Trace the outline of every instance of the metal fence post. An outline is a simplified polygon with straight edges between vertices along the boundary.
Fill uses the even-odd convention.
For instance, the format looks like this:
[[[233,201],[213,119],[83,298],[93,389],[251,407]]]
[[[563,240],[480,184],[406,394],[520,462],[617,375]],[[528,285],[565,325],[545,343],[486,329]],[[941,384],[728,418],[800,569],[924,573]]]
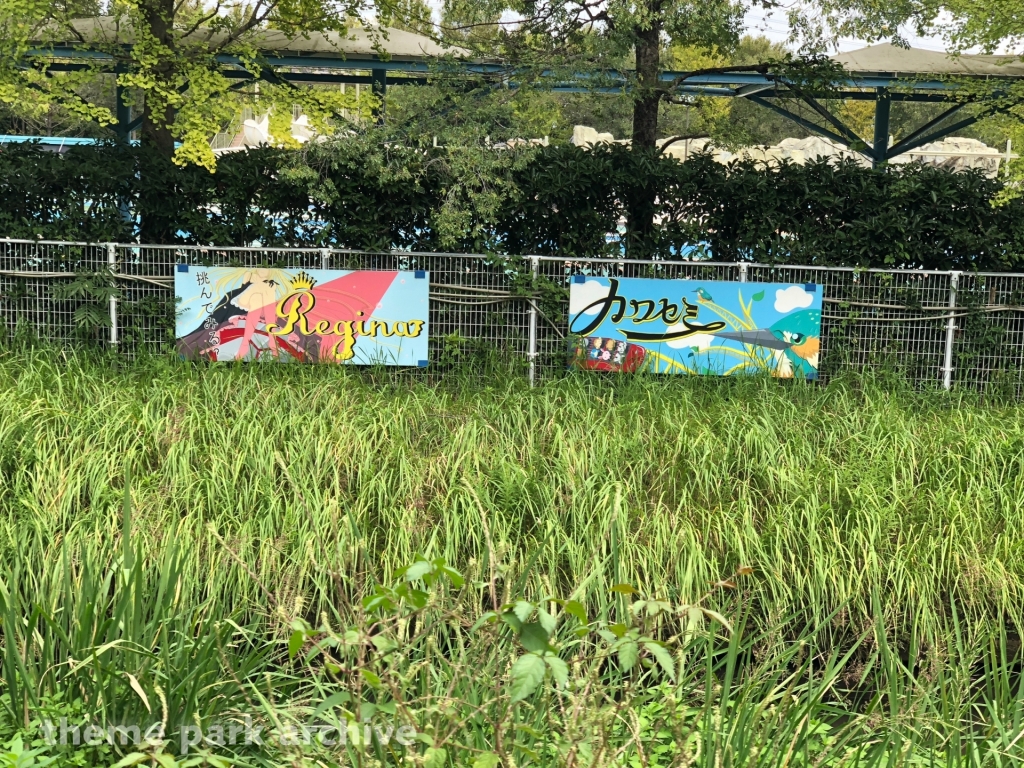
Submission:
[[[116,296],[112,293],[109,299],[109,312],[110,324],[109,343],[113,346],[118,345],[118,329],[117,300]],[[117,247],[115,243],[107,243],[108,267],[112,277],[112,286],[113,284],[113,277],[116,273],[117,251]]]
[[[748,264],[745,262],[739,262],[739,282],[744,283],[748,282]]]
[[[539,260],[538,256],[533,256],[531,268],[532,273],[528,333],[528,349],[527,356],[529,361],[528,376],[531,388],[535,385],[536,373],[536,361],[538,354],[537,325],[538,315],[535,297],[532,295],[536,289],[537,279],[539,275]]]
[[[950,271],[950,291],[948,304],[949,314],[947,320],[944,355],[944,363],[942,368],[944,389],[950,390],[952,385],[953,359],[953,346],[956,327],[954,315],[957,303],[957,293],[960,271]]]
[[[330,249],[324,248],[321,252],[321,269],[325,270],[329,269],[331,252]]]

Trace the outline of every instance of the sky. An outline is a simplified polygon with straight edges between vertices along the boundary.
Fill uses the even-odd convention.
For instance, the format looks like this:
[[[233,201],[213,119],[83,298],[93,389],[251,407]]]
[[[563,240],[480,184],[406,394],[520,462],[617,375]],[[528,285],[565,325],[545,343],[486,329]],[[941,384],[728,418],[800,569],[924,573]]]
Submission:
[[[762,35],[775,42],[786,43],[789,35],[789,25],[787,17],[787,8],[768,10],[758,8],[749,10],[746,16],[747,33],[753,35]],[[905,29],[902,34],[912,47],[935,51],[945,51],[945,46],[942,39],[937,37],[919,37],[909,29]],[[870,44],[864,41],[850,38],[842,38],[839,42],[838,51],[845,52],[862,48]]]

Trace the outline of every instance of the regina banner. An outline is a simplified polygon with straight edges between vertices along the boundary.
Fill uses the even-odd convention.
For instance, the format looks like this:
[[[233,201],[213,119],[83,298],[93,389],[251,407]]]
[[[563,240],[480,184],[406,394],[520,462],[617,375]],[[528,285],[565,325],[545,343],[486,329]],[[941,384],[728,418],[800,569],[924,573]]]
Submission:
[[[822,298],[818,285],[575,276],[570,286],[570,332],[577,340],[573,355],[574,364],[583,368],[610,371],[724,375],[763,373],[785,378],[818,378]]]
[[[205,267],[178,264],[174,275],[177,300],[176,348],[186,359],[344,363],[425,367],[428,359],[429,272],[421,271],[295,270],[264,268]]]

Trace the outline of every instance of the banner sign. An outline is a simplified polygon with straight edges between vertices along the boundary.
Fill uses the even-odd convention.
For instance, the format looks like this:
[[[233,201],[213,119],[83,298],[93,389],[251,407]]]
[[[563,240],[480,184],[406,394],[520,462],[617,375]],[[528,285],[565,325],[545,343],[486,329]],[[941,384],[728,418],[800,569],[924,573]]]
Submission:
[[[608,371],[725,375],[764,373],[783,378],[818,378],[822,298],[818,285],[575,276],[570,286],[569,332],[579,338],[572,361],[579,367]]]
[[[426,367],[428,356],[429,273],[422,271],[287,270],[266,268],[202,267],[178,264],[175,274],[175,291],[179,302],[176,329],[176,348],[186,359],[325,362]]]

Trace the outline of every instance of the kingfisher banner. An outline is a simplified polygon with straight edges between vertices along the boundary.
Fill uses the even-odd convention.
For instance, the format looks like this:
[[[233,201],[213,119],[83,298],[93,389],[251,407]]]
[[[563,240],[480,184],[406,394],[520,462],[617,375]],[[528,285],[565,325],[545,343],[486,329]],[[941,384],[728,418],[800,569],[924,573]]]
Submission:
[[[633,372],[644,370],[657,373],[727,375],[764,373],[783,378],[817,378],[820,346],[822,297],[817,284],[745,283],[736,282],[575,276],[570,285],[569,331],[577,341],[573,354],[574,365],[593,370]]]
[[[176,348],[186,359],[343,363],[363,365],[427,366],[428,356],[429,273],[422,271],[291,270],[266,268],[205,267],[178,264],[175,273],[175,290],[178,301]]]

